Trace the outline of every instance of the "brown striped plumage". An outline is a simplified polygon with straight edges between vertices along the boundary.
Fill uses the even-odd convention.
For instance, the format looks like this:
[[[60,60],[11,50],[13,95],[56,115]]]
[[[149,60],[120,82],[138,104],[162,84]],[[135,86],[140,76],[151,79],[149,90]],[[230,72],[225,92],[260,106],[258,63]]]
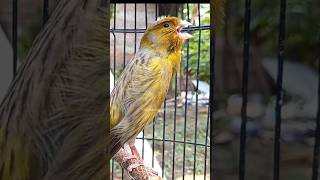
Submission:
[[[0,180],[39,180],[104,179],[108,179],[107,168],[108,161],[105,155],[107,129],[107,124],[105,120],[107,103],[106,98],[107,79],[109,71],[107,62],[109,42],[107,41],[108,31],[108,21],[106,11],[101,11],[101,0],[61,0],[59,4],[44,27],[35,40],[28,56],[21,65],[16,76],[11,84],[7,94],[0,107]]]

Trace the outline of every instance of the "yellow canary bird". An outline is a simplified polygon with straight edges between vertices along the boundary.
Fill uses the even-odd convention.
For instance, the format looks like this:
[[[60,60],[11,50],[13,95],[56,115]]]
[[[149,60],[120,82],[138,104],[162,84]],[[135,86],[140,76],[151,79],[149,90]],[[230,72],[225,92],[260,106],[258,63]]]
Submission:
[[[164,17],[149,26],[145,32],[141,40],[139,49],[135,55],[127,65],[116,83],[111,95],[110,113],[111,119],[110,124],[111,130],[110,134],[111,138],[111,156],[115,155],[121,147],[128,143],[133,154],[139,156],[134,144],[135,138],[152,120],[156,115],[165,99],[170,85],[171,80],[179,68],[181,59],[181,52],[184,41],[192,37],[190,34],[181,32],[182,28],[190,26],[190,23],[175,17]]]

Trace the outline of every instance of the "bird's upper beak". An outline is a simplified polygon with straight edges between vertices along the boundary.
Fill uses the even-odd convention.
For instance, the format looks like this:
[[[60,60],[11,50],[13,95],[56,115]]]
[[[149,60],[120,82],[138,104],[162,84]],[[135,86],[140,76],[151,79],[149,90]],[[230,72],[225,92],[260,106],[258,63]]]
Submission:
[[[187,33],[184,32],[184,33],[181,32],[182,28],[184,28],[188,27],[192,25],[190,22],[183,20],[182,20],[178,26],[177,29],[177,33],[179,33],[179,36],[184,40],[191,38],[192,36],[191,34]]]

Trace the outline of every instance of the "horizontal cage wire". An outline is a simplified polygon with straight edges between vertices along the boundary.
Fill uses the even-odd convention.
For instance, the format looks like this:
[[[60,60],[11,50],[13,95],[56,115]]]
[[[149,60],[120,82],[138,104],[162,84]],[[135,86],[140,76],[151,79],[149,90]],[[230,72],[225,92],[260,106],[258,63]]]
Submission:
[[[160,16],[165,15],[173,15],[192,22],[193,26],[182,30],[193,35],[192,40],[187,41],[183,48],[181,66],[181,70],[172,81],[171,88],[159,113],[149,126],[139,135],[136,141],[137,146],[145,162],[158,171],[159,175],[166,179],[179,179],[183,178],[194,179],[209,179],[210,175],[209,166],[210,149],[209,132],[209,97],[202,97],[198,92],[200,79],[208,83],[209,77],[199,77],[201,71],[209,71],[209,63],[210,57],[209,53],[205,55],[200,53],[209,52],[210,43],[210,4],[171,4],[173,10],[169,14],[165,14],[161,11],[160,4],[132,4],[128,3],[124,4],[117,3],[110,6],[112,14],[110,21],[110,53],[111,65],[114,76],[114,84],[125,66],[133,56],[139,47],[139,43],[142,35],[150,23],[154,22]],[[111,179],[127,179],[126,175],[117,163],[112,160],[111,165]],[[200,62],[205,60],[205,64]]]

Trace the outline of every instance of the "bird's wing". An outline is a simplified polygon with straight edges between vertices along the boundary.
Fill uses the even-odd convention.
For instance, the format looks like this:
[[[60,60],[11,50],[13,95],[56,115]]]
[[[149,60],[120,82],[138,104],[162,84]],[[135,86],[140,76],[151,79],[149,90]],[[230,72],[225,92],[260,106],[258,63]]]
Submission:
[[[167,72],[164,63],[166,62],[158,58],[153,58],[146,62],[142,61],[139,59],[134,60],[126,67],[111,96],[111,108],[122,111],[114,114],[122,114],[116,119],[111,116],[111,120],[116,121],[115,125],[111,130],[111,155],[113,155],[129,140],[135,138],[138,133],[142,131],[147,124],[154,118],[161,106],[168,90],[169,84],[172,76],[172,72]]]

